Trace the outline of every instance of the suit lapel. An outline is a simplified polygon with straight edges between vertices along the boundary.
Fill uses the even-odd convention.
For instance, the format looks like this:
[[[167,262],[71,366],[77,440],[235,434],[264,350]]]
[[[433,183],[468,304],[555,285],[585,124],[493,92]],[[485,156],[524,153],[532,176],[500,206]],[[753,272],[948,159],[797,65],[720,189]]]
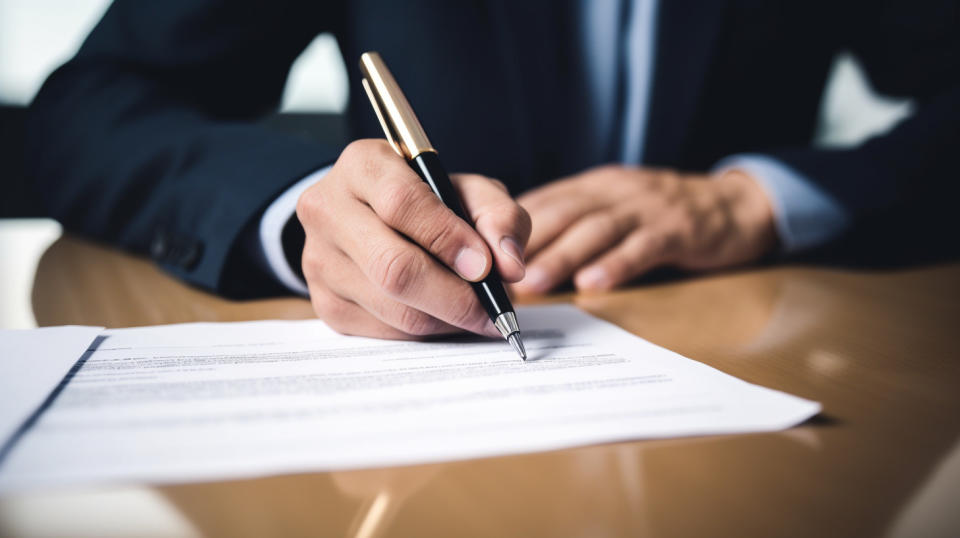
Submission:
[[[726,0],[660,0],[659,7],[655,56],[644,156],[644,163],[665,166],[676,166],[680,164],[686,138],[690,131],[704,82],[720,31]]]

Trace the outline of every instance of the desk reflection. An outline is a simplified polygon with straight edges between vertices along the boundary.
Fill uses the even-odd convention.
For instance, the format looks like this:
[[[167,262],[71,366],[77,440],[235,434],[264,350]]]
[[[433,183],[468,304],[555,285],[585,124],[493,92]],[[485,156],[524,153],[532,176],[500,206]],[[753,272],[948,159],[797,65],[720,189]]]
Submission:
[[[397,468],[279,476],[250,480],[166,486],[158,488],[203,535],[458,536],[616,536],[825,535],[852,536],[924,532],[923,522],[936,520],[942,529],[960,530],[954,511],[937,507],[960,494],[960,484],[949,480],[960,428],[960,362],[956,356],[956,323],[960,315],[960,264],[904,271],[875,273],[785,267],[729,273],[596,295],[563,295],[518,301],[526,303],[567,301],[658,344],[751,382],[823,402],[825,416],[787,432],[618,443],[552,452]],[[87,323],[120,326],[206,320],[309,317],[312,313],[306,300],[286,299],[242,303],[225,301],[174,282],[147,262],[66,237],[57,242],[42,259],[34,291],[34,310],[41,324]],[[932,507],[938,518],[916,517]]]

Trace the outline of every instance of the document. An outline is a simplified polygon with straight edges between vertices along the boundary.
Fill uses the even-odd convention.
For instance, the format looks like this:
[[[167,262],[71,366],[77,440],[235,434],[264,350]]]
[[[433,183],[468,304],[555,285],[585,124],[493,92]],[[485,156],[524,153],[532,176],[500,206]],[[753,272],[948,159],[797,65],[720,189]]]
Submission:
[[[0,490],[92,482],[177,482],[249,477],[271,474],[391,466],[547,450],[601,442],[694,435],[777,430],[794,425],[819,412],[819,404],[747,383],[641,339],[569,305],[520,308],[518,314],[530,358],[523,363],[504,341],[466,336],[428,342],[388,341],[339,335],[318,320],[191,324],[110,330],[49,408],[0,463]]]
[[[41,407],[104,328],[97,327],[63,326],[28,330],[0,330],[0,457],[2,457],[6,443]]]

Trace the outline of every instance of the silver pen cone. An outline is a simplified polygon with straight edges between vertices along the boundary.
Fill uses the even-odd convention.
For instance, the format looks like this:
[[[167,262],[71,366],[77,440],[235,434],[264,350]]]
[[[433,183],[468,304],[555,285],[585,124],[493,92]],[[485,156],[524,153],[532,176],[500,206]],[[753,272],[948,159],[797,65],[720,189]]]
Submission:
[[[507,339],[514,349],[518,354],[523,361],[526,361],[527,355],[522,341],[520,337],[520,333],[518,332],[509,335]]]
[[[512,346],[517,352],[521,359],[526,361],[527,355],[520,336],[515,314],[514,312],[508,311],[499,315],[494,322],[495,326],[501,334]]]

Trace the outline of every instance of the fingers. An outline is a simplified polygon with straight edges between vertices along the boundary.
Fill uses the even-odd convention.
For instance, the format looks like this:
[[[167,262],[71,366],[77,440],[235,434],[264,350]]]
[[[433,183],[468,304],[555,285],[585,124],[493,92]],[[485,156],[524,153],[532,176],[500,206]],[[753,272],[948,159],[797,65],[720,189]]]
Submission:
[[[411,168],[382,141],[359,141],[346,148],[343,153],[349,157],[348,152],[357,151],[366,154],[379,152],[381,158],[367,168],[368,176],[366,181],[355,181],[350,184],[357,198],[370,206],[379,218],[391,228],[399,232],[425,249],[464,279],[477,282],[485,277],[492,265],[489,250],[480,235],[466,222],[449,210]]]
[[[490,247],[497,270],[505,282],[516,282],[523,278],[525,271],[524,248],[531,232],[531,221],[526,211],[511,198],[505,186],[498,181],[478,175],[460,174],[452,178],[460,191],[465,207],[479,234]]]
[[[359,209],[353,210],[353,222],[360,234],[342,234],[332,240],[354,264],[362,279],[344,269],[327,277],[326,282],[343,295],[349,297],[381,319],[405,331],[423,332],[410,327],[420,327],[421,319],[415,319],[407,312],[390,310],[389,301],[395,301],[456,327],[478,333],[487,329],[488,319],[469,284],[440,265],[422,249],[401,237],[368,208],[366,212]]]
[[[396,338],[451,332],[460,329],[488,335],[498,335],[467,280],[483,279],[496,262],[482,235],[444,206],[431,190],[384,141],[364,140],[350,144],[323,180],[306,190],[297,203],[297,215],[307,234],[301,261],[317,314],[339,332]],[[509,235],[519,245],[510,254],[522,258],[521,249],[529,234],[529,220],[500,185],[479,175],[470,179],[466,191],[486,237]],[[498,244],[496,261],[513,279],[522,276],[522,265],[503,254]]]
[[[592,263],[575,274],[574,283],[578,289],[586,291],[605,291],[627,282],[637,277],[656,266],[671,262],[673,258],[674,246],[666,237],[650,230],[642,230],[629,235],[619,244]]]
[[[532,203],[525,195],[518,200],[522,206],[526,209],[535,223],[527,247],[527,257],[535,256],[572,224],[596,208],[589,196],[576,193],[557,192],[555,196],[551,194],[536,197]]]
[[[463,318],[470,318],[470,322],[458,321],[463,326],[455,326],[425,311],[421,305],[411,306],[388,295],[383,288],[368,280],[363,271],[346,253],[327,248],[323,261],[309,259],[309,266],[305,264],[305,275],[310,283],[311,298],[318,315],[338,331],[348,334],[393,338],[399,335],[405,338],[457,332],[464,329],[490,336],[497,334],[477,302],[470,286],[444,269],[428,256],[424,255],[432,265],[432,270],[446,276],[462,287],[454,291],[448,291],[448,304],[453,308],[460,308],[464,311]],[[423,252],[401,238],[396,238],[408,248],[416,252]],[[446,287],[442,281],[437,288]]]
[[[601,166],[535,189],[520,196],[517,201],[528,211],[535,225],[527,246],[527,257],[533,257],[565,231],[573,223],[590,213],[623,201],[626,190],[622,182],[616,181],[622,172],[618,166]],[[633,188],[628,181],[627,186]]]
[[[329,326],[341,334],[379,338],[414,340],[414,335],[402,331],[381,321],[358,305],[335,294],[331,291],[318,285],[310,285],[310,297],[313,307],[319,318],[323,319]]]
[[[523,293],[543,293],[568,280],[575,272],[597,256],[610,249],[639,224],[632,212],[610,208],[606,210],[591,213],[577,221],[532,259],[526,278],[516,286],[517,291]]]

